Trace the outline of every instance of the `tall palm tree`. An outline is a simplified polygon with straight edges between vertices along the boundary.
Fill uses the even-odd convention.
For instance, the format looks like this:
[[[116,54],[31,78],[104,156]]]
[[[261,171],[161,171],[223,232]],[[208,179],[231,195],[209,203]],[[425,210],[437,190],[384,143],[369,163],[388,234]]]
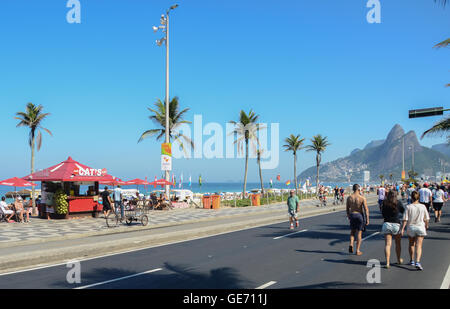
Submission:
[[[303,144],[305,140],[304,138],[300,138],[300,135],[296,135],[291,134],[288,138],[284,139],[286,144],[282,146],[285,147],[285,151],[292,151],[294,156],[294,176],[295,182],[296,194],[298,194],[297,171],[296,173],[297,152],[303,148]]]
[[[183,134],[178,131],[179,127],[183,124],[190,124],[191,122],[183,119],[184,115],[189,111],[189,107],[179,112],[179,101],[178,97],[173,97],[169,104],[169,138],[174,140],[174,142],[178,142],[181,148],[185,151],[184,142],[188,143],[194,149],[194,143],[190,138]],[[141,134],[138,143],[149,137],[157,135],[156,139],[161,140],[165,135],[166,130],[165,126],[166,108],[165,104],[159,99],[154,104],[157,109],[148,108],[149,111],[154,113],[148,117],[160,128],[148,130]]]
[[[379,174],[380,181],[382,184],[384,177],[385,176],[381,174],[380,176]]]
[[[37,146],[37,151],[41,150],[42,142],[42,138],[41,129],[45,131],[52,136],[51,131],[41,126],[42,123],[45,118],[51,114],[49,113],[42,113],[43,107],[42,105],[37,106],[32,103],[27,103],[25,112],[17,112],[14,118],[20,121],[16,127],[27,127],[30,129],[28,142],[31,149],[31,173],[34,173],[35,169],[35,149]],[[33,215],[36,215],[35,190],[33,185],[32,190],[32,209]]]
[[[318,191],[319,185],[319,172],[321,160],[321,154],[325,151],[327,147],[331,145],[328,141],[326,137],[322,137],[322,135],[318,134],[311,139],[311,144],[306,147],[307,151],[315,151],[316,153],[316,164],[317,168],[316,185],[316,195],[320,194],[319,193]]]
[[[259,125],[257,122],[260,116],[255,114],[251,109],[248,114],[241,110],[239,116],[239,121],[230,121],[230,123],[235,125],[235,127],[231,134],[237,134],[236,141],[233,143],[237,144],[238,149],[238,153],[241,153],[245,143],[245,171],[244,176],[243,195],[243,199],[245,196],[247,179],[248,167],[249,145],[250,142],[254,147],[256,143],[260,144],[257,135],[258,131],[263,128],[260,123]]]

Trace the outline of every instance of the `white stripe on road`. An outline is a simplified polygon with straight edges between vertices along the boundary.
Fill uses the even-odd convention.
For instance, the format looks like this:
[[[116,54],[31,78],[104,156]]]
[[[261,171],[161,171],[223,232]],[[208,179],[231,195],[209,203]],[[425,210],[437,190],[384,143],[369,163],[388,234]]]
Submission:
[[[362,239],[362,241],[364,241],[376,235],[380,234],[380,232],[376,232]]]
[[[271,281],[267,283],[256,288],[257,289],[264,289],[268,287],[277,283],[276,281]]]
[[[75,288],[76,289],[84,289],[93,287],[105,284],[127,279],[138,276],[155,272],[162,270],[162,268],[157,268],[159,269],[155,269],[144,272],[119,278],[106,281],[93,284],[79,287]]]
[[[279,239],[292,235],[308,231],[306,228],[305,230],[303,230],[296,232],[288,234],[274,238],[272,239],[276,240]]]
[[[440,289],[449,289],[450,287],[450,265],[447,270],[446,274],[442,283]]]

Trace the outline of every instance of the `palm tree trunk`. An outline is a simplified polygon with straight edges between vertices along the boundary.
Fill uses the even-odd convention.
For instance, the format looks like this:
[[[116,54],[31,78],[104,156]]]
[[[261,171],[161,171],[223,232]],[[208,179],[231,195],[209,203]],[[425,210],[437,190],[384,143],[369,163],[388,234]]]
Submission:
[[[318,197],[319,193],[319,164],[320,166],[319,160],[319,156],[317,153],[316,160],[317,167],[316,184],[316,194]]]
[[[35,140],[34,135],[32,140],[31,147],[31,173],[33,174],[35,169],[34,165],[35,155]],[[33,215],[37,215],[36,207],[35,194],[35,189],[33,185],[32,187],[32,213]]]
[[[261,190],[262,195],[264,195],[264,192],[263,181],[261,168],[260,159],[260,154],[258,151],[258,158],[259,174],[260,178]]]
[[[298,185],[297,181],[296,168],[296,154],[294,151],[294,172],[295,186],[295,190],[297,196],[298,194]]]
[[[247,179],[248,165],[248,140],[246,140],[246,149],[245,168],[244,182],[243,191],[243,199],[245,198],[246,186]]]

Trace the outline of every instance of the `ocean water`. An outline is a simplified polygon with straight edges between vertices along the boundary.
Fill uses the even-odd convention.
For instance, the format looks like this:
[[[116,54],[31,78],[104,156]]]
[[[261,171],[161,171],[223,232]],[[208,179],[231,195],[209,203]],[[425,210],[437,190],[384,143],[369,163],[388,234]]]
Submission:
[[[203,183],[201,186],[197,183],[193,183],[190,187],[188,183],[185,183],[180,187],[178,183],[172,188],[179,189],[185,189],[193,191],[195,193],[210,193],[233,192],[242,192],[243,187],[243,183],[233,182],[224,182],[222,183]],[[123,189],[134,189],[138,188],[139,191],[144,194],[148,194],[153,191],[157,190],[161,190],[161,187],[147,186],[140,185],[139,187],[135,186],[122,186]],[[273,188],[280,189],[294,189],[294,185],[293,183],[289,186],[281,182],[273,182]],[[347,183],[321,183],[324,185],[333,187],[337,186],[345,188],[353,184]],[[247,192],[253,189],[260,189],[260,183],[248,182],[246,188]],[[2,186],[0,186],[0,196],[4,196],[7,192],[14,191],[14,188]],[[80,191],[83,193],[87,191],[87,186],[82,186]],[[269,190],[270,184],[268,183],[264,183],[264,188]],[[100,189],[104,189],[104,185],[100,185]],[[39,185],[35,188],[40,190],[40,182]],[[11,202],[11,199],[7,199],[7,202]],[[23,188],[17,188],[17,190],[21,190]],[[111,189],[111,186],[107,187]]]

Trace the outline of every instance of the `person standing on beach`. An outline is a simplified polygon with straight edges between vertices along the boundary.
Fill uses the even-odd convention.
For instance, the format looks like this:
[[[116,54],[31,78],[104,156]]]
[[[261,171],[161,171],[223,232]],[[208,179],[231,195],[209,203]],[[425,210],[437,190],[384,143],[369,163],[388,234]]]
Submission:
[[[297,215],[299,211],[300,200],[299,199],[294,190],[290,190],[290,195],[287,200],[290,224],[290,229],[294,229],[294,220],[296,225],[297,229],[299,227],[299,223]]]
[[[386,268],[390,268],[390,255],[392,240],[392,238],[395,238],[396,247],[396,251],[398,264],[402,264],[404,262],[401,258],[401,245],[400,224],[400,220],[399,213],[404,214],[404,208],[402,202],[398,200],[394,191],[389,191],[386,198],[383,203],[382,208],[382,215],[384,219],[384,223],[382,227],[382,233],[385,237],[385,248],[386,264]]]
[[[369,223],[369,210],[367,206],[367,202],[365,198],[360,194],[360,187],[357,183],[353,187],[353,194],[348,197],[346,207],[347,216],[350,222],[350,226],[351,230],[350,238],[349,253],[354,253],[353,247],[356,236],[357,245],[355,255],[360,255],[364,254],[360,251],[362,232]],[[364,212],[366,215],[366,222],[364,222]]]
[[[125,216],[124,213],[124,206],[122,200],[122,190],[120,185],[118,185],[114,190],[113,197],[114,195],[114,205],[116,213],[120,208],[121,215],[121,219],[123,220]]]
[[[401,231],[401,235],[403,236],[405,227],[407,226],[407,234],[409,238],[409,243],[410,265],[415,267],[419,270],[424,270],[420,262],[422,254],[422,246],[424,237],[427,235],[426,231],[429,226],[429,214],[425,206],[419,203],[420,196],[418,192],[412,192],[412,204],[407,205],[405,212],[403,216],[403,222]]]

